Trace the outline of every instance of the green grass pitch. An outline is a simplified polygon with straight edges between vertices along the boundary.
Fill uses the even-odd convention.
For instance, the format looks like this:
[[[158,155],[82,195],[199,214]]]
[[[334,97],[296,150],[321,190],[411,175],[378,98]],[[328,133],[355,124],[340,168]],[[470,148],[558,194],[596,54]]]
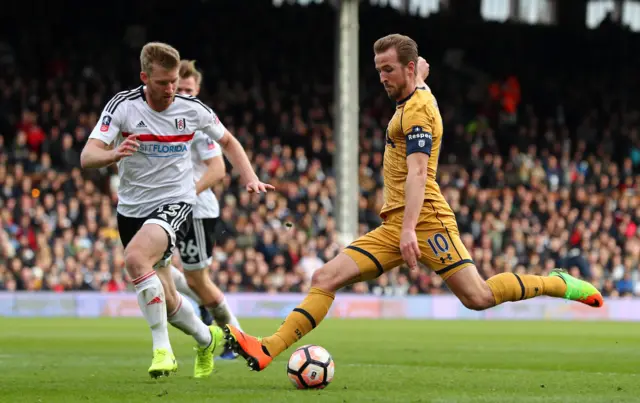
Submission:
[[[331,352],[336,363],[334,382],[323,391],[298,391],[292,387],[286,375],[285,364],[292,349],[281,356],[263,373],[250,372],[243,361],[217,361],[214,375],[206,380],[192,380],[193,345],[190,338],[172,329],[171,336],[180,367],[175,376],[152,381],[146,373],[151,358],[149,333],[143,319],[0,319],[0,402],[30,403],[119,402],[336,402],[340,403],[363,402],[470,402],[511,403],[544,402],[571,403],[640,402],[640,323],[568,322],[432,321],[348,320],[328,319],[301,342],[321,345]],[[270,334],[282,321],[246,319],[242,321],[246,331],[260,335]]]

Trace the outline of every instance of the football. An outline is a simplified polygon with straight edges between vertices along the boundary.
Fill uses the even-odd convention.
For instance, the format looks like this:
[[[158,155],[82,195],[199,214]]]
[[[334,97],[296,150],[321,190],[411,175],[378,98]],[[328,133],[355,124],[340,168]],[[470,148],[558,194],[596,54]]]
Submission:
[[[288,361],[287,368],[287,375],[294,386],[299,389],[323,389],[332,381],[334,374],[335,364],[329,352],[322,347],[315,345],[305,345],[295,350]]]

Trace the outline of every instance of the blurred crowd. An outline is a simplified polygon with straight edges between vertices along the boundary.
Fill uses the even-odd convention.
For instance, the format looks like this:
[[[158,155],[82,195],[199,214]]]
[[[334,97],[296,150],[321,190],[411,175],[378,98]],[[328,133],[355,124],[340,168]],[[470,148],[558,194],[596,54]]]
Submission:
[[[456,214],[462,239],[485,278],[504,271],[543,274],[558,266],[595,283],[606,296],[640,295],[639,265],[640,261],[640,112],[625,105],[578,104],[567,100],[593,94],[575,82],[553,98],[554,106],[526,98],[526,80],[522,79],[522,99],[507,109],[492,87],[453,73],[449,67],[434,61],[429,83],[439,101],[445,129],[439,176],[440,187]],[[113,74],[97,65],[57,56],[39,76],[16,73],[0,80],[0,268],[0,290],[88,290],[115,292],[131,289],[115,219],[118,180],[115,167],[84,171],[79,168],[79,155],[105,103],[125,85],[113,79]],[[221,78],[205,63],[203,100],[212,106],[245,147],[258,175],[278,190],[266,195],[250,195],[243,190],[233,169],[214,189],[221,205],[222,226],[210,269],[213,279],[224,291],[289,292],[306,291],[312,273],[341,250],[333,216],[337,192],[332,160],[336,147],[333,120],[332,76],[319,74],[311,81],[293,66],[275,75],[263,70],[249,72],[252,80]],[[359,228],[361,235],[381,224],[378,213],[382,205],[384,130],[395,108],[373,78],[367,85],[360,109],[359,200]],[[373,281],[352,286],[348,291],[381,295],[437,294],[449,292],[441,279],[428,269],[409,271],[403,265]],[[135,85],[135,62],[129,70],[131,85]]]

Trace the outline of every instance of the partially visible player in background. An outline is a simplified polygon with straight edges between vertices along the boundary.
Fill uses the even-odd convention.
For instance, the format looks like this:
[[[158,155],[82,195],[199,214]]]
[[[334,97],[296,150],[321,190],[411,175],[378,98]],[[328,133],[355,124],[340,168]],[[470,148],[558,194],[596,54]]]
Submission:
[[[199,305],[203,321],[209,326],[212,322],[212,316],[218,326],[222,327],[228,323],[240,328],[239,322],[227,304],[223,292],[211,281],[209,267],[212,261],[212,252],[216,242],[219,212],[219,203],[211,188],[226,175],[226,168],[220,145],[200,131],[196,131],[191,147],[191,156],[196,184],[197,200],[193,210],[193,219],[191,228],[183,240],[177,244],[178,253],[174,253],[172,261],[172,275],[178,292],[189,296]],[[181,60],[179,72],[178,94],[197,97],[201,89],[202,73],[195,68],[195,61]],[[219,357],[231,359],[238,357],[230,348],[226,348]]]
[[[418,48],[415,40],[403,35],[393,34],[377,40],[374,45],[375,66],[387,94],[395,103],[395,113],[388,124],[383,165],[384,189],[384,204],[381,210],[382,225],[357,239],[334,258],[313,273],[310,290],[304,301],[293,310],[273,335],[260,339],[249,335],[228,324],[225,328],[226,339],[247,362],[252,369],[259,371],[267,367],[273,359],[315,328],[328,314],[338,290],[349,284],[373,279],[404,263],[412,270],[417,270],[419,261],[439,275],[451,290],[468,309],[483,310],[511,301],[520,301],[545,295],[572,300],[597,308],[603,305],[602,295],[593,285],[578,279],[561,270],[553,270],[549,276],[521,275],[510,272],[499,273],[485,281],[481,276],[460,237],[455,215],[442,193],[436,180],[439,155],[443,137],[443,123],[435,96],[425,87],[419,87],[417,78],[419,63]],[[392,330],[382,330],[389,340],[402,342],[404,335]]]

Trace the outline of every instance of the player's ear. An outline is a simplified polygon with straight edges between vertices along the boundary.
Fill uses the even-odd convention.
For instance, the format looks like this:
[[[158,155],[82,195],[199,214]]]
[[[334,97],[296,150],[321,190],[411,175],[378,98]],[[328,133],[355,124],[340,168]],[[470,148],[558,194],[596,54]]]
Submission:
[[[408,65],[407,63],[407,68],[410,74],[411,75],[415,76],[416,72],[416,63],[413,61],[409,61]]]
[[[142,82],[146,85],[148,82],[148,76],[146,72],[142,71],[140,73],[140,78]]]

